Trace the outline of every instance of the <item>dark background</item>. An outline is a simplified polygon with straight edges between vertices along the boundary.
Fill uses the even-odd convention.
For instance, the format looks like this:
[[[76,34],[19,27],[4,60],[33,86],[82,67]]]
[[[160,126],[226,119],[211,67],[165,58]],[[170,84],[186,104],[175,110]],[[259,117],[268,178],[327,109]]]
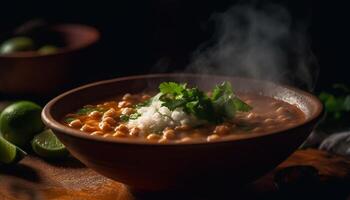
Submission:
[[[159,71],[180,71],[188,64],[191,53],[201,44],[209,39],[213,32],[208,23],[208,19],[213,12],[223,12],[232,5],[243,1],[223,0],[219,1],[205,0],[200,1],[188,0],[145,0],[141,1],[47,1],[43,2],[23,1],[12,1],[2,2],[0,16],[0,28],[2,32],[13,28],[30,19],[37,18],[45,19],[51,23],[64,22],[81,23],[97,27],[101,32],[101,40],[93,56],[86,66],[86,70],[93,70],[97,72],[92,75],[82,71],[80,79],[82,83],[108,78],[133,74],[140,74],[152,72],[157,63],[168,67]],[[335,82],[350,83],[347,72],[348,54],[345,44],[348,12],[345,7],[334,1],[321,6],[321,1],[303,0],[289,1],[267,1],[284,5],[290,12],[294,20],[300,20],[305,22],[309,25],[308,32],[312,48],[318,60],[321,71],[317,88],[324,88]],[[323,44],[323,55],[321,58],[321,39]]]

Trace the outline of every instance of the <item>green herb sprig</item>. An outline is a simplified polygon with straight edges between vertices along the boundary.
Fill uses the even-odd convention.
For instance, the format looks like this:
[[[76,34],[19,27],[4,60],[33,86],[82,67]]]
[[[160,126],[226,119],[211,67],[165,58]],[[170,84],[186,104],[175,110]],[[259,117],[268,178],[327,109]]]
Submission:
[[[250,106],[239,99],[233,92],[232,85],[228,82],[224,82],[213,89],[211,97],[207,95],[202,91],[197,88],[187,88],[187,84],[180,84],[173,82],[164,82],[160,84],[159,89],[161,94],[160,100],[163,101],[162,105],[172,110],[180,107],[188,114],[192,114],[199,119],[205,120],[209,122],[218,123],[224,120],[229,118],[233,118],[237,111],[243,111],[243,112],[251,110]]]
[[[207,121],[211,123],[219,123],[227,119],[232,119],[237,111],[245,112],[251,110],[252,108],[237,97],[234,93],[231,84],[228,82],[224,82],[213,89],[211,97],[202,91],[195,87],[189,89],[186,84],[182,84],[174,82],[164,82],[159,85],[160,93],[148,100],[135,106],[136,109],[149,106],[152,102],[158,100],[162,102],[162,106],[166,107],[172,111],[178,108],[182,108],[185,113],[191,114],[199,119]],[[142,114],[136,113],[129,115],[120,115],[120,120],[124,121],[136,119]]]

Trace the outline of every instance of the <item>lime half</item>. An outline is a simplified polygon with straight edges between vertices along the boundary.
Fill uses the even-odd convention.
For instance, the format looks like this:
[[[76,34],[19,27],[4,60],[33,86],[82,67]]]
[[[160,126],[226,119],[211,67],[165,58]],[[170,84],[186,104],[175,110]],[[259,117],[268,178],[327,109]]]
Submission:
[[[26,156],[28,154],[22,150],[4,139],[5,138],[0,137],[0,164],[11,164],[16,163]]]
[[[44,158],[59,158],[68,155],[68,152],[64,145],[62,144],[54,134],[51,129],[47,129],[40,133],[41,134],[36,135],[32,141],[32,147],[34,152],[38,155]]]

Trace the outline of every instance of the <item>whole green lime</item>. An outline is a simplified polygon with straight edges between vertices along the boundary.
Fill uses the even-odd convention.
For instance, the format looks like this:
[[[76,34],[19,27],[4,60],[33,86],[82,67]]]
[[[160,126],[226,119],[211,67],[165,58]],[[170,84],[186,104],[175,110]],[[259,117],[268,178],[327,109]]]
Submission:
[[[41,112],[42,108],[38,105],[32,102],[28,101],[20,101],[14,103],[10,105],[4,109],[0,116],[0,132],[3,137],[10,142],[20,147],[26,146],[29,142],[34,136],[34,135],[38,133],[44,129],[44,125],[41,119]]]
[[[34,50],[34,43],[32,39],[28,37],[14,37],[3,42],[0,47],[0,53],[3,54],[7,54],[20,51],[25,51]]]

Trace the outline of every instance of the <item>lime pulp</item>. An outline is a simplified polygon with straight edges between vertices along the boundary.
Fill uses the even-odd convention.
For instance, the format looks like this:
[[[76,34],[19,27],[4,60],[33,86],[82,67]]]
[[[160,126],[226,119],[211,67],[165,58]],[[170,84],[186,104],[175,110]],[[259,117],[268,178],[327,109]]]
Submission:
[[[0,137],[0,163],[3,164],[11,164],[16,163],[22,159],[23,157],[27,155],[24,151],[12,144],[4,139],[5,138]]]
[[[40,133],[41,134],[36,135],[32,141],[32,147],[34,152],[38,155],[44,158],[55,158],[67,156],[68,152],[65,147],[59,140],[56,136],[52,131],[51,129],[47,129]]]

